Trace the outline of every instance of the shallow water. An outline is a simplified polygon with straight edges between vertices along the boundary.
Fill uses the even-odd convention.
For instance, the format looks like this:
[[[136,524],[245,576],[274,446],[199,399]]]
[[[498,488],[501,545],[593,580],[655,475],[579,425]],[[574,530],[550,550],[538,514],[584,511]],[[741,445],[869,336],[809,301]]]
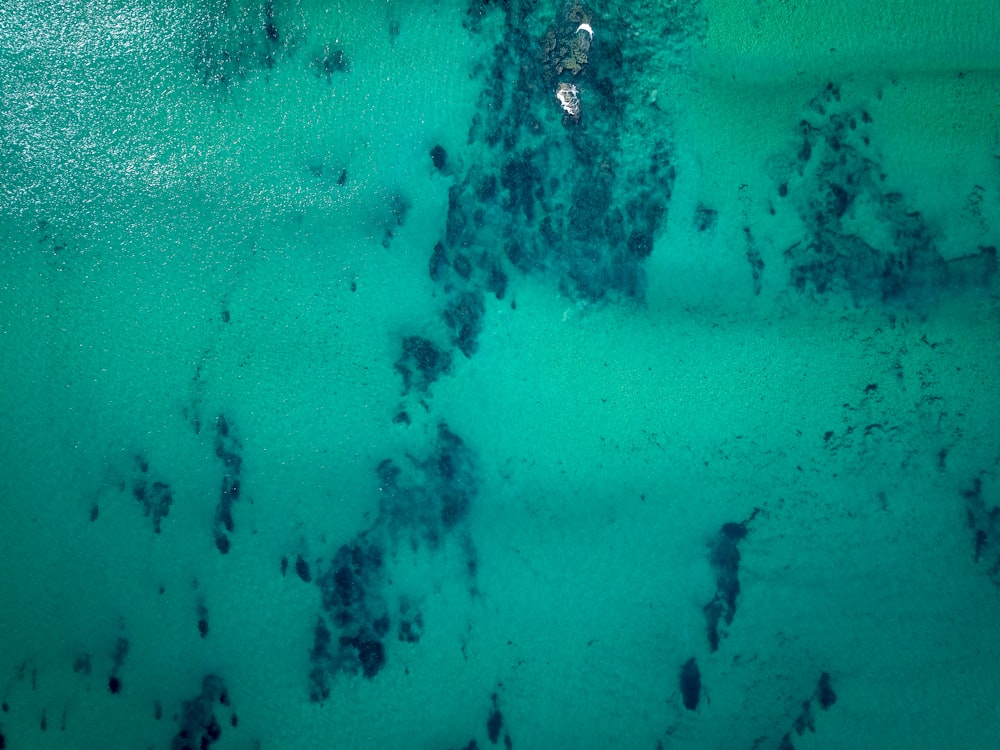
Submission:
[[[0,7],[0,493],[4,509],[0,535],[0,735],[8,747],[428,748],[507,747],[821,748],[981,746],[996,734],[1000,545],[997,228],[1000,224],[1000,12],[993,3],[640,1],[595,7],[549,2],[63,2],[55,6],[21,0]]]

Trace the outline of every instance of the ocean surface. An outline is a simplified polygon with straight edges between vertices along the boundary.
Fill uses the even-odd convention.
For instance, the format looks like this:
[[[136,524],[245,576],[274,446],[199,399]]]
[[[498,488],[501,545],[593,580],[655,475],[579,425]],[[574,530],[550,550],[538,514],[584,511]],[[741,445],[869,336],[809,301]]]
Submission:
[[[991,747],[1000,733],[1000,7],[995,0],[640,0],[587,5],[547,0],[4,0],[0,19],[0,748],[224,750],[572,748],[778,750]]]

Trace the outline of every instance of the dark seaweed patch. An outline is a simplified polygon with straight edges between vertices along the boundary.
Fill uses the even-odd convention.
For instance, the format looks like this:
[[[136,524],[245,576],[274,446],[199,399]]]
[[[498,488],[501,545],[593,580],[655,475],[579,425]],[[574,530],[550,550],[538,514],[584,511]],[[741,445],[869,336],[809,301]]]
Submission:
[[[837,698],[831,686],[831,679],[828,672],[823,672],[820,677],[815,691],[812,697],[800,703],[800,710],[792,724],[792,728],[796,735],[801,736],[807,732],[814,733],[816,729],[816,716],[813,710],[814,701],[818,703],[821,710],[826,710],[836,703]],[[794,748],[791,739],[791,732],[784,735],[781,747]]]
[[[310,65],[315,75],[320,78],[325,78],[328,83],[332,81],[333,75],[350,72],[350,61],[343,49],[332,47],[327,44],[313,56]]]
[[[979,246],[976,252],[947,260],[948,279],[959,288],[974,288],[987,286],[996,278],[998,269],[997,247],[992,246]]]
[[[307,583],[311,582],[312,578],[309,566],[305,559],[301,555],[297,555],[296,559],[295,568],[297,574],[302,581]]]
[[[716,591],[714,597],[703,609],[706,620],[709,648],[713,652],[718,649],[721,637],[720,624],[731,625],[737,610],[737,601],[740,591],[739,573],[740,555],[738,545],[747,535],[749,522],[758,514],[756,509],[746,522],[736,523],[730,522],[723,525],[711,544],[709,559],[716,578]]]
[[[162,520],[168,516],[173,502],[173,495],[169,485],[160,479],[150,481],[148,461],[139,453],[134,457],[135,473],[131,482],[132,496],[142,507],[146,517],[150,518],[155,533],[160,533]],[[97,520],[97,507],[96,503],[92,506],[91,520]]]
[[[498,696],[494,692],[491,697],[492,705],[486,724],[488,736],[491,743],[497,744],[500,733],[503,727],[503,716],[498,706]]]
[[[644,266],[664,225],[676,176],[669,137],[671,128],[663,110],[631,112],[627,92],[654,50],[638,40],[625,24],[604,23],[598,41],[580,26],[592,19],[592,10],[577,2],[565,3],[556,13],[532,0],[507,0],[501,3],[470,2],[465,25],[476,33],[485,15],[496,12],[504,31],[504,43],[494,46],[492,58],[479,67],[483,85],[468,139],[485,147],[449,188],[444,238],[433,248],[428,267],[431,279],[441,285],[445,302],[440,313],[450,332],[450,348],[469,356],[476,352],[483,325],[485,293],[501,299],[508,293],[513,273],[542,275],[563,293],[584,303],[606,300],[642,300],[645,288]],[[663,32],[656,37],[661,49],[666,39],[679,56],[688,41],[704,33],[706,20],[694,11],[694,3],[671,3],[653,21]],[[633,138],[625,148],[625,135],[648,127],[652,115],[660,138],[646,140],[646,152],[635,158]],[[566,111],[555,95],[572,85],[581,107],[579,112]],[[445,152],[430,153],[435,169],[445,169]],[[406,378],[417,370],[404,362],[404,392],[411,390]]]
[[[91,657],[89,653],[84,653],[79,655],[74,659],[73,668],[74,673],[86,675],[90,675],[92,671]]]
[[[700,232],[708,231],[712,229],[716,226],[718,219],[718,212],[700,203],[696,208],[694,222],[695,229]]]
[[[462,294],[450,304],[443,314],[444,320],[452,332],[452,343],[467,357],[471,357],[478,347],[478,337],[483,325],[482,319],[485,311],[482,295],[476,292],[469,291]]]
[[[759,296],[762,290],[762,276],[764,268],[764,262],[754,240],[752,233],[749,227],[744,227],[744,233],[747,245],[746,258],[751,268],[751,272],[753,283],[754,294]]]
[[[460,253],[456,255],[452,265],[456,273],[463,279],[467,280],[470,278],[472,271],[472,264],[468,256]]]
[[[696,710],[699,705],[702,687],[700,670],[693,656],[682,665],[679,675],[679,685],[682,697],[683,704],[687,710],[692,711]]]
[[[913,209],[902,194],[885,189],[886,178],[872,154],[868,125],[873,121],[866,110],[843,103],[839,87],[831,83],[808,104],[807,115],[799,124],[801,144],[795,157],[775,176],[779,196],[787,199],[802,220],[805,235],[785,250],[790,285],[797,290],[824,296],[845,291],[857,305],[873,302],[918,306],[948,290],[982,284],[982,273],[964,273],[964,266],[986,271],[986,280],[996,274],[996,264],[989,264],[990,253],[971,254],[967,264],[962,258],[946,262],[937,246],[941,238],[921,213]]]
[[[445,167],[447,160],[447,152],[439,143],[430,150],[430,155],[433,165],[438,171],[442,171]]]
[[[475,551],[468,534],[466,519],[478,482],[472,454],[462,439],[440,423],[433,451],[423,460],[410,459],[415,469],[413,478],[391,459],[381,460],[376,469],[380,492],[379,514],[373,526],[338,548],[331,559],[313,578],[321,593],[321,612],[314,629],[314,643],[310,653],[310,694],[313,701],[323,701],[329,694],[331,681],[339,674],[359,674],[373,679],[389,659],[385,642],[393,632],[398,642],[413,643],[421,638],[425,622],[405,596],[399,602],[398,619],[393,618],[386,595],[389,555],[399,544],[408,543],[411,549],[433,552],[453,536],[465,554],[467,572],[474,577]]]
[[[209,625],[209,615],[207,607],[203,600],[199,599],[196,606],[197,620],[197,627],[199,634],[202,639],[207,638],[210,630]]]
[[[969,488],[961,492],[965,505],[967,525],[972,532],[972,562],[983,569],[986,574],[996,585],[1000,587],[1000,505],[986,501],[982,478],[976,477]]]
[[[309,676],[310,699],[314,702],[321,702],[330,696],[330,666],[335,664],[334,655],[330,647],[332,634],[321,616],[314,627],[313,644],[309,654],[311,666]]]
[[[213,527],[213,536],[216,547],[222,554],[228,553],[231,545],[229,534],[235,532],[234,507],[241,497],[242,486],[240,476],[243,463],[241,442],[237,438],[234,429],[224,414],[219,414],[215,421],[215,430],[214,450],[216,457],[220,459],[226,472],[222,478],[218,502],[216,506]]]
[[[495,295],[496,299],[501,300],[505,295],[509,279],[507,274],[503,268],[502,261],[497,257],[492,257],[486,261],[487,269],[486,289]]]
[[[422,613],[417,612],[411,619],[402,619],[399,625],[398,640],[408,643],[415,643],[419,641],[423,634],[424,622]]]
[[[338,673],[363,673],[368,677],[373,677],[385,663],[385,652],[376,622],[388,622],[387,604],[382,591],[384,584],[383,553],[381,548],[360,537],[356,542],[339,547],[329,568],[315,580],[321,591],[323,610],[329,620],[342,634],[334,645],[331,630],[322,616],[317,623],[311,659],[312,663],[311,692],[312,700],[322,700],[329,694],[329,678]]]
[[[205,14],[201,34],[201,45],[196,58],[196,68],[205,84],[223,94],[236,84],[256,75],[264,74],[288,54],[290,40],[288,34],[282,32],[283,22],[272,0],[250,0],[246,2],[239,0],[218,5],[215,14]]]
[[[447,251],[443,243],[437,242],[435,246],[430,258],[428,266],[429,274],[432,281],[440,281],[444,279],[448,269],[449,263]]]
[[[116,640],[114,649],[112,653],[112,667],[107,686],[110,693],[117,694],[122,690],[122,681],[120,677],[120,672],[123,667],[130,648],[129,640],[123,636],[119,636]]]
[[[402,342],[402,351],[393,368],[403,377],[403,396],[413,389],[425,393],[432,383],[442,375],[450,371],[451,365],[451,355],[426,338],[414,335],[405,337]]]
[[[365,638],[356,636],[351,638],[341,637],[341,647],[350,646],[356,653],[357,662],[361,665],[364,676],[371,679],[385,666],[385,652],[383,643],[377,636],[373,638]]]
[[[807,700],[802,703],[800,712],[793,723],[793,728],[797,735],[802,736],[806,731],[815,732],[815,720],[812,710],[811,701]]]
[[[228,696],[223,679],[210,673],[203,678],[200,694],[183,702],[181,713],[177,718],[179,728],[172,740],[171,746],[172,750],[207,750],[221,738],[222,728],[216,714],[216,704],[228,705]]]
[[[816,691],[815,696],[820,705],[821,709],[826,710],[836,703],[837,697],[831,686],[831,678],[830,673],[823,671],[819,680]]]

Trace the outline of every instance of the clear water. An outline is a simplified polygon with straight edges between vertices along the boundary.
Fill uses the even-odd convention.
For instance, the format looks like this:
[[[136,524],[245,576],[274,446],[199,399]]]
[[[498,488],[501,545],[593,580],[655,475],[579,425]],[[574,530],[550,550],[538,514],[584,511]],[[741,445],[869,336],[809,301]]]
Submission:
[[[1000,9],[992,2],[635,2],[588,6],[546,2],[10,2],[0,6],[0,698],[0,744],[10,748],[368,748],[563,747],[818,748],[987,746],[996,735],[1000,545],[997,228],[1000,224]],[[574,85],[580,117],[565,116],[555,93]]]

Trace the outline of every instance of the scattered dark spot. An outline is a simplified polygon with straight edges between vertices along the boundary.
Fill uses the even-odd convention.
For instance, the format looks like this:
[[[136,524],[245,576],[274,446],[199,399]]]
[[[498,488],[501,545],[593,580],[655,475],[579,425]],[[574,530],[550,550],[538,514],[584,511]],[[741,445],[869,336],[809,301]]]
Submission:
[[[229,323],[231,319],[230,311],[227,309],[222,310],[222,319],[224,323]]]
[[[116,676],[111,676],[108,681],[108,689],[111,694],[118,694],[122,687],[120,679]]]

